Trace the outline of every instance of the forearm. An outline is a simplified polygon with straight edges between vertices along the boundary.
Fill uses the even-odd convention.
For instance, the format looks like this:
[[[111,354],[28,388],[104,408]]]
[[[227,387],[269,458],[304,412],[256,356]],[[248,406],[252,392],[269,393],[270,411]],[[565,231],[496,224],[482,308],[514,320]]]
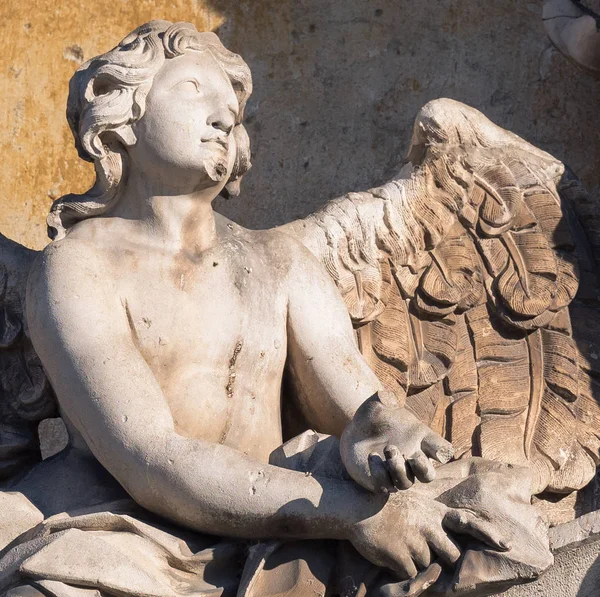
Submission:
[[[371,494],[350,481],[322,479],[258,462],[227,446],[188,439],[173,435],[165,443],[165,449],[146,460],[147,474],[116,474],[118,478],[135,500],[148,509],[187,527],[213,534],[246,538],[324,538],[347,539],[352,526],[361,520],[373,515],[383,507],[385,498]]]
[[[337,288],[322,266],[308,253],[303,249],[289,278],[288,329],[288,353],[287,370],[301,409],[312,426],[322,432],[339,436],[363,402],[379,391],[381,384],[359,350],[357,345],[348,311]]]
[[[351,336],[345,344],[339,343],[329,351],[320,348],[315,357],[311,354],[307,354],[297,343],[293,343],[294,337],[292,337],[287,374],[293,390],[293,394],[310,427],[320,432],[340,437],[347,424],[351,421],[359,407],[369,398],[381,390],[380,382],[353,345]]]

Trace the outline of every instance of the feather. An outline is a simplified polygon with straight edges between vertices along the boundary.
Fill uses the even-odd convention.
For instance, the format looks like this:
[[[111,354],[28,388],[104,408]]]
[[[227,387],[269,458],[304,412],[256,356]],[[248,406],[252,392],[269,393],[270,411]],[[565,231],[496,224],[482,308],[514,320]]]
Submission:
[[[446,422],[448,437],[454,446],[456,458],[471,456],[475,453],[480,453],[480,449],[477,434],[481,421],[478,402],[478,378],[474,351],[467,324],[465,314],[457,317],[457,351],[454,363],[448,373],[447,386],[451,402],[449,414],[446,418]]]
[[[473,309],[466,314],[469,331],[473,344],[477,375],[478,411],[481,418],[480,435],[480,456],[515,464],[525,464],[526,458],[523,439],[530,402],[530,377],[528,349],[526,339],[521,335],[503,329],[485,304]]]

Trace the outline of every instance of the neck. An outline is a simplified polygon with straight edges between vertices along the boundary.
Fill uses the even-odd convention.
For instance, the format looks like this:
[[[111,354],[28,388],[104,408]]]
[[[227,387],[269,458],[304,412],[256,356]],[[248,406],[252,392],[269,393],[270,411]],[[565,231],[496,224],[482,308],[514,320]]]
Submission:
[[[138,221],[153,238],[155,242],[170,250],[187,252],[191,258],[214,246],[217,240],[214,212],[212,208],[212,202],[218,194],[214,187],[198,191],[187,192],[183,189],[165,185],[152,183],[142,175],[133,173],[128,179],[122,196],[113,212],[115,216]]]

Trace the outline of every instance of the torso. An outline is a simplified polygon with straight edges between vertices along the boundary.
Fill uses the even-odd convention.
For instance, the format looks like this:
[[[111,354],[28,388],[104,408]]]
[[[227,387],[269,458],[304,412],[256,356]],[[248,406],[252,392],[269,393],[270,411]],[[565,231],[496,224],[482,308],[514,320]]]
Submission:
[[[116,286],[137,346],[156,377],[170,406],[176,431],[184,436],[228,445],[264,462],[268,461],[269,453],[282,443],[280,393],[286,357],[286,264],[280,250],[281,241],[269,232],[252,232],[220,219],[218,244],[194,260],[153,249],[141,251],[121,241],[111,256],[119,266]],[[115,239],[110,239],[104,246],[115,247]]]

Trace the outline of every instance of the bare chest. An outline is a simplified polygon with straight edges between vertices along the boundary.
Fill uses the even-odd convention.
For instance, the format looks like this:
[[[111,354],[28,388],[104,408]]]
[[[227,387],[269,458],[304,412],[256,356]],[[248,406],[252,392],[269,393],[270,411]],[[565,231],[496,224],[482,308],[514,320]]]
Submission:
[[[280,283],[264,263],[250,257],[217,254],[196,264],[176,261],[139,263],[133,274],[122,282],[122,298],[135,342],[152,370],[169,403],[177,430],[184,435],[227,444],[260,457],[265,457],[280,441],[280,387],[286,356],[286,298]]]

